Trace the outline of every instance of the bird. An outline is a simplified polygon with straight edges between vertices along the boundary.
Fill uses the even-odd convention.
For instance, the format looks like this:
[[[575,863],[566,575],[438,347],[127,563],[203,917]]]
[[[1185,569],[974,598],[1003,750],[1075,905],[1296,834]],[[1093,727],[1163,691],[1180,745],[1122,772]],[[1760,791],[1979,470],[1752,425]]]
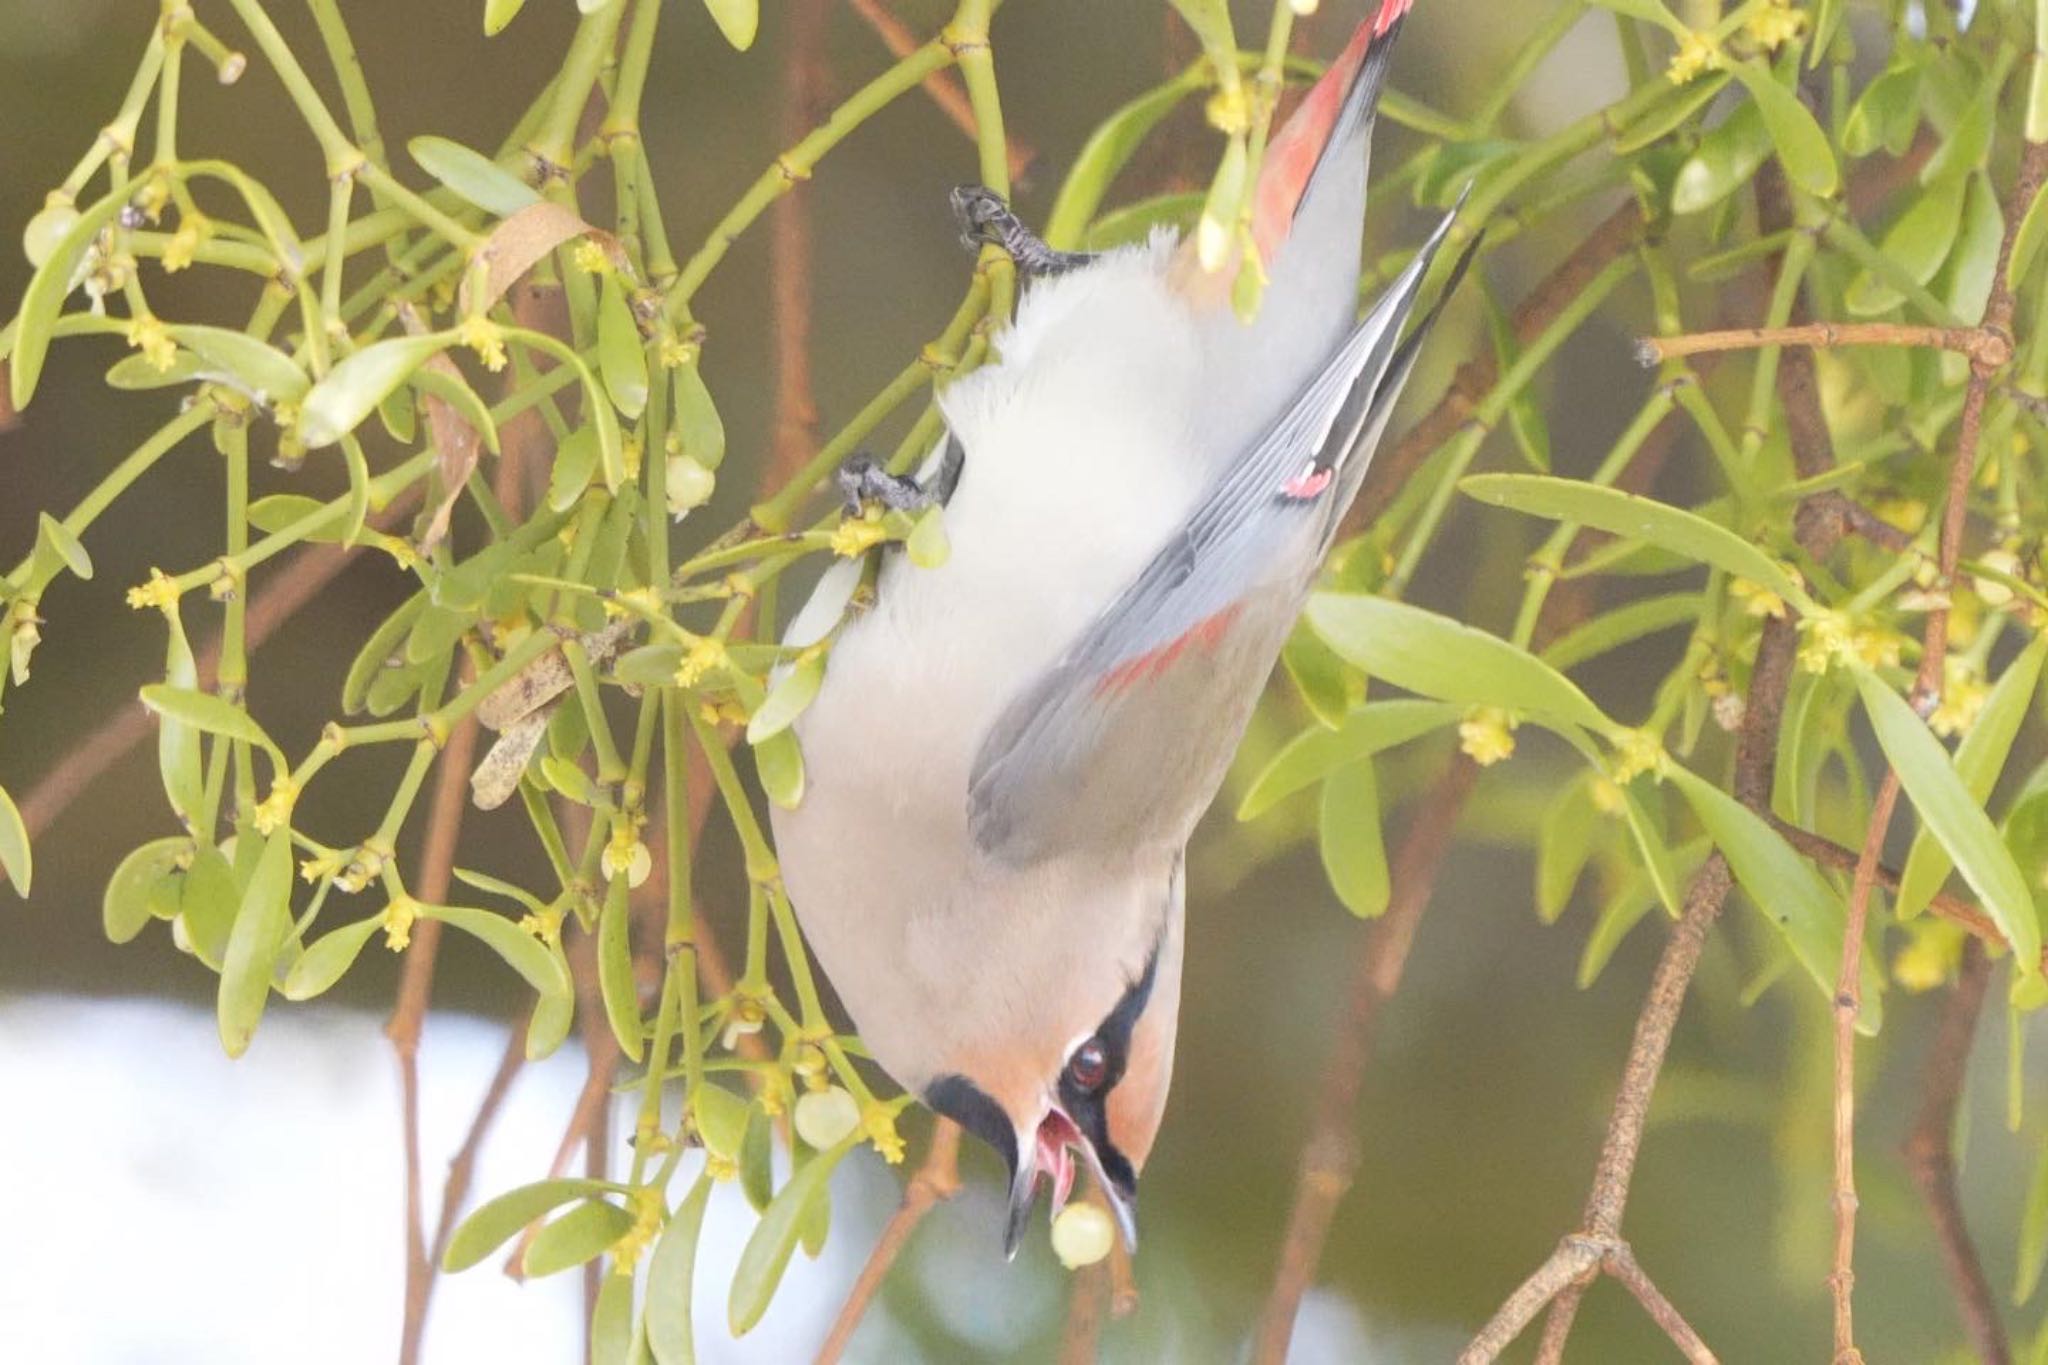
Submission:
[[[858,563],[836,562],[786,629],[785,646],[829,648],[823,684],[795,726],[807,777],[799,803],[771,812],[780,872],[806,938],[872,1057],[904,1089],[996,1150],[1010,1174],[1004,1248],[1014,1258],[1043,1185],[1057,1216],[1084,1168],[1105,1197],[1126,1247],[1135,1250],[1137,1184],[1163,1120],[1181,1005],[1186,845],[1227,766],[1467,251],[1435,306],[1417,315],[1425,277],[1453,225],[1448,215],[1361,320],[1357,304],[1371,135],[1391,53],[1413,0],[1382,0],[1271,141],[1256,185],[1252,230],[1269,282],[1254,320],[1231,309],[1228,271],[1203,270],[1196,242],[1165,228],[1139,243],[1090,256],[1052,251],[987,190],[956,191],[954,204],[972,238],[1005,246],[1028,281],[995,360],[943,390],[944,433],[914,478],[893,478],[869,460],[849,465],[841,480],[849,499],[910,507],[941,502],[950,555],[936,568],[889,553],[863,593]]]

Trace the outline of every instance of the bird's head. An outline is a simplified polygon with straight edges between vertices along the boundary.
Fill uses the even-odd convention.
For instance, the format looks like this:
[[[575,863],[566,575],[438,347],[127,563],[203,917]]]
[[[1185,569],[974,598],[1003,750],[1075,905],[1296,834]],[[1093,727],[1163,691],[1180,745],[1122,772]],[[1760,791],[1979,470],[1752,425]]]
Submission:
[[[1089,1170],[1108,1200],[1127,1250],[1136,1248],[1136,1184],[1161,1122],[1170,1080],[1178,1011],[1181,943],[1177,923],[1167,925],[1136,972],[1118,971],[1089,985],[1087,971],[1044,983],[1032,1029],[966,1049],[950,1058],[951,1067],[921,1089],[929,1106],[992,1146],[1007,1165],[1011,1178],[1004,1250],[1014,1257],[1042,1182],[1050,1186],[1053,1215],[1064,1206],[1081,1166]]]

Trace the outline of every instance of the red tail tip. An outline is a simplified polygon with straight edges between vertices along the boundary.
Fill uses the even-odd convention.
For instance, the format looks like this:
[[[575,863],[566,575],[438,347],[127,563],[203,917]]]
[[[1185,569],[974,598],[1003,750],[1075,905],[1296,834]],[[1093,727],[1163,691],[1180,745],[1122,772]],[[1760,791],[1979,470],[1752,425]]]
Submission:
[[[1391,27],[1410,10],[1413,0],[1384,0],[1373,26],[1373,34],[1375,38],[1384,36]]]

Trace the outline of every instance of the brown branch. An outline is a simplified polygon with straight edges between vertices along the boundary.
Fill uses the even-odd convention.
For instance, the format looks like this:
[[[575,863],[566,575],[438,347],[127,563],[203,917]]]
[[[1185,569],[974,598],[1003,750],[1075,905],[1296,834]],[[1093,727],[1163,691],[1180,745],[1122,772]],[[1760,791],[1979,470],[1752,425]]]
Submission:
[[[771,210],[771,309],[776,375],[771,450],[763,481],[770,486],[783,484],[807,463],[817,444],[818,412],[814,397],[810,350],[813,291],[813,240],[810,196],[801,187],[781,197]],[[831,0],[795,0],[789,9],[789,48],[782,72],[779,120],[781,145],[792,145],[822,121],[828,94],[829,74],[823,42],[831,11]]]
[[[1775,830],[1798,851],[1817,862],[1836,870],[1854,872],[1859,862],[1858,852],[1772,815],[1768,819]],[[1985,942],[2006,946],[2005,937],[1988,915],[1966,900],[1945,892],[1937,892],[1928,903],[1929,912],[1955,923]],[[1901,873],[1888,865],[1880,864],[1873,871],[1878,885],[1897,892],[1903,880]],[[2048,950],[2044,950],[2044,962],[2048,962]]]
[[[1703,354],[1774,347],[1886,346],[1951,350],[1995,368],[2009,362],[2013,351],[2010,337],[1988,328],[1942,328],[1884,323],[1840,323],[1824,322],[1780,327],[1762,327],[1703,332],[1679,336],[1643,338],[1637,345],[1637,359],[1646,367],[1653,367],[1667,360]]]
[[[1391,873],[1395,893],[1387,910],[1364,937],[1345,996],[1347,1002],[1317,1089],[1321,1097],[1310,1136],[1304,1147],[1275,1282],[1262,1315],[1252,1355],[1257,1365],[1280,1365],[1285,1359],[1300,1301],[1312,1281],[1337,1206],[1354,1178],[1360,1152],[1352,1124],[1381,1009],[1398,987],[1414,937],[1463,807],[1475,783],[1478,768],[1461,754],[1432,789],[1408,825]]]
[[[922,87],[942,113],[970,140],[978,138],[977,124],[963,84],[953,71],[943,70],[925,78]],[[898,19],[883,0],[850,0],[851,8],[877,35],[895,58],[902,60],[924,44]],[[1013,181],[1021,179],[1037,156],[1036,150],[1020,138],[1009,136],[1007,146],[1009,173]]]
[[[1932,1220],[1967,1335],[1983,1365],[2009,1365],[2010,1351],[1995,1297],[1976,1252],[1961,1208],[1951,1137],[1990,974],[1990,961],[1978,943],[1966,940],[1957,981],[1945,1003],[1935,1039],[1923,1067],[1923,1102],[1904,1146],[1904,1156]]]
[[[525,1062],[525,1034],[532,1015],[530,1005],[509,1031],[504,1052],[457,1151],[450,1160],[434,1235],[426,1255],[430,1266],[438,1268],[443,1259],[473,1182],[475,1161]]]
[[[938,1119],[934,1125],[930,1146],[922,1164],[906,1186],[900,1206],[885,1227],[817,1355],[817,1365],[832,1365],[839,1360],[905,1244],[934,1206],[955,1196],[960,1188],[957,1164],[961,1130],[952,1120]]]
[[[1097,1359],[1100,1335],[1107,1316],[1111,1296],[1110,1273],[1106,1262],[1083,1267],[1073,1275],[1068,1314],[1056,1357],[1059,1365],[1093,1365]]]

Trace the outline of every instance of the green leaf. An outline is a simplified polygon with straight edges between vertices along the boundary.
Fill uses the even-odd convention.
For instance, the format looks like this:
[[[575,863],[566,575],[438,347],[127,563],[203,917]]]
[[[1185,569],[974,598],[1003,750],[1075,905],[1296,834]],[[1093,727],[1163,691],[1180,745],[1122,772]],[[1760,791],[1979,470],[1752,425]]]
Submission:
[[[1588,773],[1572,783],[1545,813],[1536,850],[1536,903],[1539,917],[1545,924],[1557,922],[1568,904],[1603,829],[1603,818],[1591,799],[1592,774]]]
[[[1508,414],[1511,431],[1525,461],[1535,470],[1548,474],[1551,468],[1551,442],[1548,428],[1534,386],[1524,386],[1511,399]],[[1499,372],[1505,374],[1513,370],[1521,352],[1507,317],[1490,291],[1482,291],[1486,318]]]
[[[1318,845],[1326,876],[1342,904],[1356,916],[1375,919],[1387,910],[1391,890],[1390,875],[1384,846],[1377,784],[1372,760],[1366,758],[1335,773],[1323,783],[1319,819]]]
[[[733,1336],[742,1336],[758,1323],[769,1305],[785,1271],[812,1203],[828,1198],[828,1182],[833,1169],[858,1140],[858,1133],[800,1166],[770,1204],[744,1248],[735,1272],[728,1301],[728,1323]]]
[[[314,998],[331,988],[352,965],[370,938],[383,924],[383,915],[372,915],[328,933],[309,945],[287,971],[281,990],[287,1000],[302,1001]]]
[[[1493,474],[1468,477],[1460,482],[1460,490],[1481,501],[1533,515],[1589,526],[1626,538],[1639,540],[1761,585],[1807,613],[1815,609],[1810,595],[1786,568],[1747,539],[1699,514],[1620,490],[1540,475]]]
[[[69,528],[45,511],[39,514],[39,539],[45,541],[73,574],[81,580],[90,580],[93,576],[93,566],[90,558],[82,544]]]
[[[287,355],[255,337],[226,328],[189,324],[174,324],[165,328],[171,337],[200,359],[202,377],[220,380],[242,391],[263,406],[300,401],[311,387],[311,380]]]
[[[1842,128],[1843,150],[1852,157],[1864,157],[1882,148],[1894,156],[1902,156],[1908,150],[1919,122],[1922,73],[1918,62],[1905,59],[1873,80],[1856,100]]]
[[[114,192],[84,210],[30,279],[16,316],[13,350],[8,362],[11,404],[16,410],[26,408],[33,397],[64,302],[72,287],[72,280],[92,240],[116,217],[129,200],[126,192]]]
[[[188,828],[196,826],[202,815],[204,775],[202,765],[200,729],[164,712],[159,728],[158,747],[160,772],[166,796],[176,814]],[[165,674],[168,686],[185,691],[196,690],[198,678],[196,662],[175,606],[166,612],[167,638]]]
[[[649,380],[645,345],[619,274],[614,271],[604,275],[599,301],[598,324],[598,361],[604,387],[621,414],[635,421],[646,407]]]
[[[290,831],[282,828],[266,838],[235,916],[223,959],[217,1006],[218,1029],[224,1048],[230,1057],[240,1057],[247,1049],[268,1001],[275,961],[291,926],[292,845]]]
[[[717,470],[725,456],[727,440],[722,418],[702,377],[695,361],[675,367],[672,384],[675,429],[683,454],[707,470]]]
[[[202,367],[197,357],[182,351],[176,354],[169,369],[160,371],[150,358],[139,353],[131,353],[115,363],[105,374],[104,381],[109,387],[124,391],[150,391],[192,382],[200,378]]]
[[[1675,765],[1668,772],[1725,858],[1747,897],[1784,936],[1794,955],[1828,998],[1833,999],[1839,971],[1847,907],[1818,872],[1783,840],[1761,817],[1696,774]],[[1865,1034],[1876,1034],[1882,1022],[1882,975],[1868,952],[1863,957],[1862,997],[1857,1026]]]
[[[558,446],[550,473],[546,499],[548,507],[557,512],[565,511],[572,507],[588,487],[598,464],[599,448],[597,433],[593,426],[585,425],[575,429]]]
[[[1984,80],[1982,87],[1936,146],[1933,154],[1921,169],[1920,183],[1931,188],[1946,188],[1953,192],[1963,178],[1983,166],[1990,149],[2001,86],[1998,81]]]
[[[446,348],[447,336],[440,334],[396,337],[372,343],[341,360],[307,394],[300,408],[298,432],[306,447],[314,449],[332,445],[359,426],[383,401],[431,357]]]
[[[1354,709],[1334,731],[1317,724],[1288,741],[1251,781],[1236,811],[1237,820],[1254,820],[1287,797],[1368,756],[1403,744],[1460,719],[1466,708],[1452,703],[1404,699],[1369,703]]]
[[[801,751],[793,731],[785,730],[752,747],[758,776],[765,794],[777,805],[792,810],[801,802],[805,788],[805,771]]]
[[[216,972],[222,968],[242,893],[233,868],[221,850],[208,846],[199,849],[184,876],[180,890],[177,917],[196,956]]]
[[[528,1245],[522,1264],[526,1276],[539,1279],[581,1265],[608,1250],[634,1227],[634,1216],[616,1204],[601,1200],[592,1200],[576,1206],[544,1226]]]
[[[1594,0],[1599,6],[1617,14],[1651,23],[1674,32],[1682,32],[1675,19],[1659,0]]]
[[[1809,193],[1824,198],[1834,195],[1840,186],[1839,170],[1825,132],[1797,96],[1777,79],[1769,68],[1756,60],[1734,63],[1729,72],[1748,89],[1764,121],[1788,178]]]
[[[1625,820],[1640,858],[1640,863],[1663,906],[1675,919],[1682,911],[1682,891],[1659,822],[1644,804],[1637,789],[1646,783],[1640,779],[1621,787]]]
[[[640,1061],[644,1048],[644,1026],[632,962],[630,942],[631,910],[627,877],[622,874],[611,878],[600,920],[598,951],[599,984],[606,1017],[623,1053],[632,1061]]]
[[[1591,619],[1548,645],[1538,656],[1545,662],[1563,672],[1647,636],[1697,621],[1705,602],[1699,593],[1683,592],[1633,600]]]
[[[573,992],[543,994],[537,998],[528,1027],[525,1043],[525,1056],[528,1061],[539,1060],[552,1054],[566,1038],[573,1023],[575,1004]],[[569,969],[560,949],[556,947],[550,951],[560,975],[566,980],[569,975]]]
[[[1951,251],[1961,224],[1964,196],[1948,185],[1924,189],[1884,234],[1878,249],[1905,275],[1923,286],[1933,279]],[[1844,296],[1844,305],[1853,315],[1870,316],[1890,311],[1906,301],[1903,292],[1867,270],[1855,276]]]
[[[821,687],[826,672],[826,658],[822,652],[812,651],[803,655],[770,686],[764,699],[750,718],[746,734],[749,743],[756,745],[788,729],[812,702]]]
[[[2015,235],[2009,270],[2010,284],[2016,289],[2024,283],[2044,244],[2048,244],[2048,185],[2044,185],[2036,194],[2026,210]]]
[[[20,897],[27,898],[32,879],[32,852],[25,823],[12,799],[4,788],[0,788],[0,870]]]
[[[403,603],[377,627],[359,650],[345,676],[342,691],[342,704],[345,712],[352,714],[362,711],[372,686],[385,672],[401,649],[416,619],[429,605],[429,591],[421,589]]]
[[[1993,687],[1977,719],[1955,750],[1954,769],[1971,799],[1981,805],[1988,800],[2007,759],[2039,685],[2044,659],[2048,659],[2048,636],[2042,636],[2014,660]],[[1919,915],[1940,888],[1954,864],[1929,828],[1917,832],[1904,867],[1894,911],[1901,920]]]
[[[773,1166],[774,1132],[772,1123],[764,1109],[757,1104],[747,1109],[746,1124],[737,1162],[743,1193],[757,1213],[765,1211],[773,1197]]]
[[[500,451],[500,437],[489,407],[461,375],[451,361],[440,365],[424,366],[409,376],[407,382],[426,394],[448,405],[460,422],[475,432],[485,448],[494,454]],[[459,440],[466,442],[466,437],[458,430],[444,436],[440,428],[447,426],[445,420],[434,429],[438,447],[443,448]]]
[[[696,1256],[704,1217],[713,1183],[708,1175],[700,1175],[690,1192],[669,1219],[650,1261],[644,1318],[647,1341],[658,1365],[695,1365],[692,1311]]]
[[[1866,710],[1880,744],[1922,820],[1945,849],[2013,949],[2018,972],[2029,977],[2040,974],[2041,930],[2032,893],[2007,847],[1976,798],[1971,795],[1947,753],[1906,701],[1875,675],[1861,670],[1854,675]]]
[[[759,21],[758,0],[704,0],[707,9],[723,35],[733,48],[740,51],[747,51],[754,41]]]
[[[507,26],[523,7],[525,0],[484,0],[483,29],[486,36],[494,36]]]
[[[458,867],[452,870],[452,875],[458,881],[473,888],[512,899],[530,912],[536,914],[543,912],[546,906],[540,899],[516,884],[484,873]]]
[[[737,1162],[741,1154],[749,1121],[751,1102],[720,1085],[705,1083],[698,1088],[692,1101],[692,1119],[708,1151],[727,1161]]]
[[[1199,81],[1182,75],[1130,101],[1098,125],[1074,160],[1046,221],[1045,240],[1056,248],[1069,249],[1080,243],[1114,180],[1147,137],[1192,92],[1200,88]]]
[[[455,1228],[442,1261],[442,1270],[453,1274],[473,1267],[531,1223],[562,1204],[578,1199],[593,1198],[623,1188],[610,1182],[581,1178],[548,1179],[514,1189],[485,1202]]]
[[[1464,704],[1502,706],[1533,715],[1546,716],[1605,731],[1611,723],[1575,684],[1525,651],[1504,640],[1411,605],[1379,597],[1323,592],[1311,597],[1306,619],[1339,654],[1370,674],[1421,695]]]
[[[1760,110],[1754,103],[1743,103],[1700,139],[1699,145],[1680,168],[1672,186],[1672,213],[1681,216],[1703,212],[1747,185],[1770,154],[1772,144]]]
[[[485,910],[455,906],[421,904],[417,912],[423,916],[443,922],[483,942],[527,982],[542,997],[567,997],[572,991],[572,983],[559,957],[546,945],[512,919]]]
[[[141,698],[147,707],[162,716],[176,719],[198,730],[250,743],[277,757],[280,768],[284,766],[280,752],[270,738],[245,710],[221,697],[192,688],[171,686],[167,684],[149,684],[141,688]]]
[[[635,1275],[630,1265],[620,1265],[616,1261],[602,1278],[589,1329],[589,1365],[634,1365],[634,1313]]]
[[[103,928],[110,941],[117,944],[132,941],[151,920],[165,883],[176,876],[178,862],[194,850],[190,837],[174,836],[147,842],[129,853],[116,867],[103,894]]]
[[[408,141],[407,150],[420,167],[463,199],[499,217],[506,217],[540,200],[538,192],[512,173],[478,152],[449,139],[436,136],[419,136]]]
[[[2016,1305],[2024,1305],[2030,1300],[2038,1286],[2044,1266],[2048,1264],[2048,1143],[2044,1143],[2036,1155],[2034,1169],[2023,1206],[2013,1300]]]
[[[312,497],[291,493],[266,495],[252,503],[247,510],[247,520],[250,526],[267,534],[279,532],[294,525],[313,513],[325,510],[325,504]],[[330,533],[317,533],[306,538],[312,541],[327,541],[336,538]]]

